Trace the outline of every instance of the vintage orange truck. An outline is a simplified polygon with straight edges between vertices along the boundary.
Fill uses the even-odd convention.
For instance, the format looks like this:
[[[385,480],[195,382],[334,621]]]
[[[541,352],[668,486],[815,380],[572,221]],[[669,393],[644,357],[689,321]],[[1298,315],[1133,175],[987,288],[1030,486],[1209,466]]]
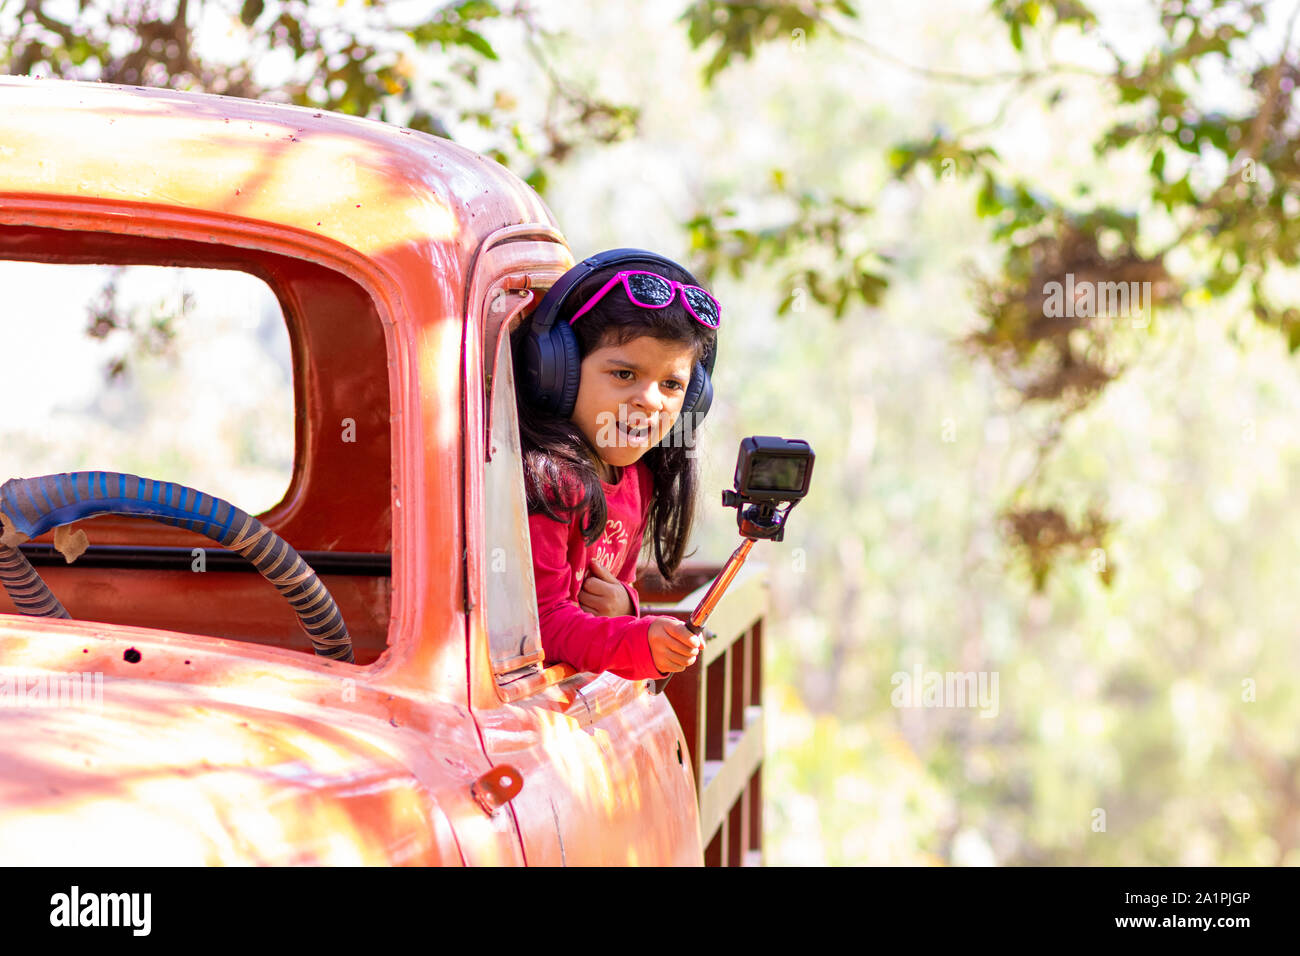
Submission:
[[[529,553],[508,333],[574,260],[553,216],[534,191],[500,165],[446,140],[374,122],[301,108],[171,91],[13,78],[0,80],[0,260],[30,263],[190,266],[251,273],[274,290],[292,344],[293,474],[282,501],[256,515],[164,476],[71,468],[53,475],[3,474],[0,612],[0,864],[753,864],[761,861],[762,627],[766,596],[762,568],[747,569],[714,612],[706,654],[657,696],[646,682],[543,666]],[[644,613],[686,614],[717,568],[692,567],[672,593],[642,581]],[[52,542],[73,530],[89,544],[71,564]],[[51,364],[40,387],[60,388],[56,354],[27,353],[21,361]],[[6,310],[6,328],[42,319]],[[229,389],[253,387],[228,367]]]

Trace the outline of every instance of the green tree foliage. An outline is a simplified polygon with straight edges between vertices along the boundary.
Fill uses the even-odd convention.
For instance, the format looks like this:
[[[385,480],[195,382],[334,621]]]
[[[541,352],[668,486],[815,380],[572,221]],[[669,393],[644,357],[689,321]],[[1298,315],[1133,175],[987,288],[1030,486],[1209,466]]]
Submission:
[[[849,197],[827,195],[817,189],[796,189],[784,170],[773,169],[767,196],[780,200],[787,213],[780,221],[761,225],[740,221],[734,205],[726,203],[700,210],[688,221],[692,248],[704,277],[725,269],[738,277],[750,265],[774,266],[783,272],[785,288],[799,291],[841,318],[853,302],[876,306],[888,282],[882,268],[890,256],[880,252],[846,255],[846,239],[871,217],[872,205]],[[836,20],[857,19],[856,9],[846,0],[814,0],[810,3],[757,0],[748,3],[729,0],[697,0],[682,15],[692,47],[713,50],[703,70],[704,81],[709,84],[729,65],[752,58],[763,43],[788,43],[799,49],[819,34],[842,35]],[[830,250],[842,267],[828,271],[813,264],[818,250]],[[783,314],[800,305],[793,292],[778,307]]]
[[[1060,423],[1090,404],[1124,371],[1135,326],[1109,302],[1085,308],[1052,309],[1053,284],[1146,290],[1145,315],[1178,313],[1188,302],[1240,299],[1259,321],[1282,332],[1292,352],[1300,347],[1300,307],[1269,287],[1268,277],[1298,264],[1300,237],[1300,107],[1294,94],[1300,63],[1293,41],[1294,13],[1280,37],[1261,0],[1162,0],[1156,5],[1158,41],[1140,55],[1123,55],[1102,37],[1092,9],[1077,0],[994,0],[990,7],[1025,65],[1008,73],[971,75],[911,66],[937,83],[1008,88],[996,121],[967,131],[936,130],[928,137],[893,144],[887,154],[898,181],[914,180],[920,172],[977,182],[976,209],[1002,250],[1000,268],[977,277],[974,284],[983,325],[965,340],[1026,403],[1049,407]],[[892,276],[889,268],[864,270],[866,255],[843,257],[841,239],[868,221],[872,206],[850,198],[828,196],[794,203],[788,222],[757,228],[739,222],[728,204],[700,211],[688,223],[708,273],[726,263],[737,272],[750,263],[787,262],[787,282],[840,316],[855,296],[874,305]],[[1035,91],[1049,108],[1071,95],[1065,79],[1088,77],[1108,101],[1112,120],[1090,144],[1062,143],[1061,152],[1089,147],[1102,170],[1117,169],[1139,156],[1146,174],[1119,194],[1100,195],[1084,178],[1050,191],[1030,181],[989,144],[1016,98]],[[1040,460],[1007,508],[1005,527],[1041,586],[1054,556],[1098,537],[1108,522],[1095,513],[1086,525],[1073,525],[1057,505],[1042,498]],[[705,70],[706,81],[761,41],[781,39],[772,26],[780,4],[755,4],[767,12],[719,17],[714,4],[700,3],[690,13],[692,42],[719,39],[718,53]],[[1101,67],[1048,60],[1055,36],[1067,33],[1091,43]],[[836,252],[834,268],[811,272],[789,262],[798,241],[828,246]],[[853,15],[843,4],[818,4],[805,27],[843,35],[833,16]],[[1233,97],[1204,97],[1207,76],[1232,87]],[[888,52],[860,40],[875,56],[893,61]],[[1167,261],[1175,248],[1186,254],[1177,268]],[[787,192],[778,175],[773,196]]]
[[[74,4],[45,0],[0,0],[0,66],[6,73],[187,90],[284,102],[391,122],[444,137],[467,123],[489,138],[478,150],[512,168],[539,191],[546,186],[546,170],[586,145],[617,143],[636,129],[637,110],[595,97],[563,78],[544,52],[549,38],[524,2],[508,8],[491,0],[453,0],[412,19],[410,5],[371,0],[362,5],[311,4],[301,0],[88,0]],[[547,111],[541,116],[520,116],[517,93],[502,85],[485,98],[481,68],[501,55],[488,38],[487,27],[507,20],[522,32],[521,48],[532,63],[533,80],[550,85]],[[131,331],[134,351],[157,351],[170,345],[166,330],[135,330],[129,315],[89,314],[91,335],[105,323]],[[131,374],[129,361],[122,357],[107,370],[111,380]]]
[[[511,167],[537,188],[544,188],[545,169],[581,145],[621,141],[635,129],[637,111],[625,105],[601,100],[567,83],[544,55],[547,37],[525,2],[509,8],[492,0],[453,0],[413,17],[410,5],[373,0],[360,4],[310,4],[304,0],[91,0],[72,4],[41,0],[0,0],[0,22],[14,28],[0,48],[0,67],[9,74],[49,76],[178,89],[274,100],[377,119],[446,137],[457,124],[470,123],[495,135],[483,152]],[[551,85],[548,113],[540,117],[518,116],[516,94],[500,88],[484,101],[480,68],[502,56],[488,38],[488,26],[508,20],[523,29],[522,51],[533,60],[537,81]],[[279,61],[283,69],[258,68]],[[420,62],[433,64],[422,73]]]
[[[715,51],[703,70],[704,80],[709,82],[733,61],[752,58],[758,45],[775,41],[804,40],[823,29],[831,29],[826,16],[832,11],[853,19],[857,14],[852,5],[845,0],[813,0],[809,3],[783,2],[779,0],[696,0],[681,17],[687,23],[689,41],[697,48],[708,44]]]

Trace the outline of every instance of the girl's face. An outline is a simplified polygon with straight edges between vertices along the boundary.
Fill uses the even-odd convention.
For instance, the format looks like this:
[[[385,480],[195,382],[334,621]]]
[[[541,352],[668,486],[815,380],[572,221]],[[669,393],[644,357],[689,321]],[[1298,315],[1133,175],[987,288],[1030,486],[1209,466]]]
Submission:
[[[692,346],[647,336],[640,336],[621,345],[609,345],[592,351],[582,360],[579,390],[571,420],[598,451],[602,462],[602,477],[608,481],[613,477],[612,468],[631,466],[667,434],[680,414],[695,361]]]

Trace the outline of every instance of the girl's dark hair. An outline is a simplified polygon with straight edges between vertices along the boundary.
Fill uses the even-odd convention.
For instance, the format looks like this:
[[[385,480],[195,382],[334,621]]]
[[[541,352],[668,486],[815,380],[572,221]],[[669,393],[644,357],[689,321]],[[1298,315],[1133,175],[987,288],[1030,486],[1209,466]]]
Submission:
[[[584,543],[590,545],[599,538],[607,521],[607,505],[596,466],[597,450],[571,421],[542,411],[524,400],[520,391],[517,400],[528,514],[541,513],[566,524],[576,514],[586,515],[581,527]],[[655,482],[641,549],[651,541],[659,572],[670,586],[685,553],[695,515],[698,474],[693,451],[679,440],[672,447],[654,446],[642,456]],[[572,326],[582,359],[598,348],[623,344],[641,336],[691,344],[698,362],[716,346],[716,332],[697,322],[682,304],[680,292],[671,305],[661,309],[644,309],[630,302],[621,284],[610,291]],[[625,264],[597,269],[571,293],[556,321],[565,322]],[[633,266],[691,285],[695,280],[685,271],[665,266]],[[531,320],[523,322],[511,336],[514,355],[521,354],[520,344]],[[581,483],[581,495],[575,498],[573,480]]]

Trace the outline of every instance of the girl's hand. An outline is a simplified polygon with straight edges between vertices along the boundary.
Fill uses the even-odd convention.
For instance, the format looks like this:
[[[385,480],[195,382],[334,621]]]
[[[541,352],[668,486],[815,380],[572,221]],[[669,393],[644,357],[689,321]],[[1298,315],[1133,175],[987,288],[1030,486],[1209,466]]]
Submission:
[[[579,606],[586,612],[600,616],[619,616],[632,615],[634,611],[631,598],[623,584],[599,563],[593,559],[589,563],[589,572],[584,581],[578,597]]]
[[[684,623],[672,618],[660,617],[653,620],[648,635],[652,658],[660,673],[667,674],[682,671],[695,662],[704,645],[703,635],[695,635]]]

